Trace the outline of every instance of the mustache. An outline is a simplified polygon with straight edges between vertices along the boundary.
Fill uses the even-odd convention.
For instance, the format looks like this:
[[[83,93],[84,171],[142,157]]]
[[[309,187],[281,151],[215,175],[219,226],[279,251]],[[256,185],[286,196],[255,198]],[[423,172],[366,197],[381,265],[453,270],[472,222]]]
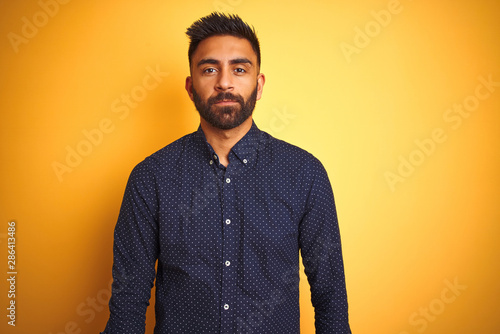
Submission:
[[[236,95],[229,92],[222,92],[224,93],[220,93],[217,95],[208,99],[207,101],[209,105],[226,100],[229,100],[237,102],[241,105],[245,104],[244,103],[244,98],[240,95]]]

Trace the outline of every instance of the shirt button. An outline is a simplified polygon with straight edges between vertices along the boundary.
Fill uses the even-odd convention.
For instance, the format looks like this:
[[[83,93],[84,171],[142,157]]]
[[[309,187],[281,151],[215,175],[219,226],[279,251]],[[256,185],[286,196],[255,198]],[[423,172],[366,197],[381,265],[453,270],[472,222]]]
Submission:
[[[230,183],[230,178],[226,178],[226,183]]]
[[[230,266],[230,261],[226,261],[225,264],[226,266]]]
[[[216,161],[217,159],[217,155],[214,154],[213,157]]]
[[[213,160],[210,160],[209,163],[211,166],[213,164]]]
[[[243,163],[246,164],[248,162],[247,159],[243,159]]]
[[[229,309],[229,305],[228,304],[224,304],[224,309],[227,310]]]
[[[228,225],[232,222],[231,221],[230,219],[226,219],[225,223]]]

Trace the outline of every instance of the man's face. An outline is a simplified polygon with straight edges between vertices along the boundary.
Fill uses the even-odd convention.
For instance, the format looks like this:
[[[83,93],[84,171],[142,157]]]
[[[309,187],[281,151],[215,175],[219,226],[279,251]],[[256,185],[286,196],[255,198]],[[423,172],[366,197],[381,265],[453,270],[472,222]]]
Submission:
[[[186,89],[202,118],[213,127],[225,130],[237,127],[251,116],[256,102],[261,97],[263,85],[265,80],[264,75],[259,72],[257,57],[248,40],[231,36],[213,36],[201,41],[192,57],[191,77],[186,78]]]

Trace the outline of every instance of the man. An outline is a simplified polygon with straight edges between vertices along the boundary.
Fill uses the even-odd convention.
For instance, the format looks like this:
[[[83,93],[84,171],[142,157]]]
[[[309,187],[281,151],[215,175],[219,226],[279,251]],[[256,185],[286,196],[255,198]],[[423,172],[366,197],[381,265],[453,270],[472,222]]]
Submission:
[[[156,320],[155,333],[255,333],[284,334],[299,333],[299,249],[302,256],[311,291],[315,314],[316,333],[350,333],[340,239],[334,200],[327,174],[320,162],[307,152],[277,139],[258,129],[252,119],[255,104],[262,96],[265,77],[260,71],[260,46],[254,30],[237,16],[213,13],[193,23],[187,30],[190,41],[189,51],[190,75],[186,80],[185,88],[200,115],[200,126],[196,132],[185,136],[150,156],[134,168],[127,185],[115,232],[112,296],[110,302],[110,318],[104,332],[109,334],[144,333],[146,308],[149,304],[151,289],[156,278]]]

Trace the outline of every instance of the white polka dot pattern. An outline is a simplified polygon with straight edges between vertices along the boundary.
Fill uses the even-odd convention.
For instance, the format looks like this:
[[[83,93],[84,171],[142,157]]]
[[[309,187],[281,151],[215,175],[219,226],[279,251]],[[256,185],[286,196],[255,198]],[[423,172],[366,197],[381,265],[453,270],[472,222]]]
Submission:
[[[134,168],[128,182],[115,231],[112,297],[110,301],[110,318],[103,334],[145,333],[145,314],[156,278],[155,334],[177,333],[201,334],[218,333],[289,334],[300,333],[299,314],[299,249],[301,252],[315,310],[316,333],[349,333],[348,312],[340,238],[333,195],[326,171],[318,160],[304,150],[276,139],[261,131],[253,124],[251,129],[231,150],[227,168],[220,164],[217,155],[207,142],[201,129],[176,141],[150,156]]]

